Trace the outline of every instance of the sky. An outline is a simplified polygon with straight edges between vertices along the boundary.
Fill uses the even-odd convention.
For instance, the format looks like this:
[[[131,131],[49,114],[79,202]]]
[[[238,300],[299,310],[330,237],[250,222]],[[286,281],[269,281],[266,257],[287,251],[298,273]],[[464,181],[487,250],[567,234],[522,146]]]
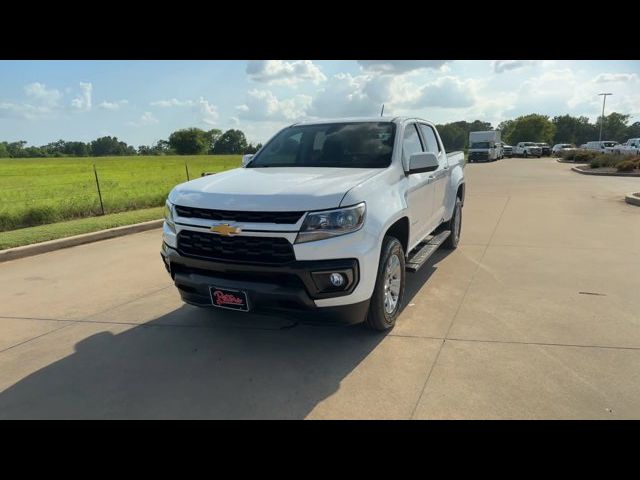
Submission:
[[[606,99],[606,114],[614,111],[631,115],[631,122],[640,121],[640,61],[484,60],[445,61],[441,60],[296,60],[136,61],[48,61],[0,61],[0,141],[26,140],[29,145],[41,145],[61,139],[87,142],[104,135],[115,136],[131,145],[151,145],[178,129],[191,127],[243,130],[251,143],[264,142],[284,126],[305,119],[379,115],[383,102],[385,115],[409,115],[440,123],[480,120],[491,122],[495,128],[500,121],[531,113],[550,115],[584,115],[595,121],[602,108],[602,98],[597,93],[614,93]]]

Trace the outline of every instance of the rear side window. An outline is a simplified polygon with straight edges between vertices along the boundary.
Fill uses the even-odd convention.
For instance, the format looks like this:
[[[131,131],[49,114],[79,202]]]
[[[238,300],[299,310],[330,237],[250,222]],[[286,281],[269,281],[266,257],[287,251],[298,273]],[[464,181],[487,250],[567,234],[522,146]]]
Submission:
[[[434,131],[432,127],[424,124],[419,124],[419,127],[423,135],[423,137],[426,143],[426,151],[431,152],[438,155],[441,149]]]
[[[410,156],[415,153],[424,151],[423,150],[422,144],[414,123],[406,127],[404,132],[403,143],[403,162],[407,165]]]

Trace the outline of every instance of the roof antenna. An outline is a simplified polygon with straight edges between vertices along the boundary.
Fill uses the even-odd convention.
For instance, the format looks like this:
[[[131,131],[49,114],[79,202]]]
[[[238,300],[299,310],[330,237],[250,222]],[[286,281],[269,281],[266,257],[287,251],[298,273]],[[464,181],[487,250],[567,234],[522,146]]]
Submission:
[[[383,116],[384,108],[384,104],[382,104],[381,115],[380,113],[381,118]]]

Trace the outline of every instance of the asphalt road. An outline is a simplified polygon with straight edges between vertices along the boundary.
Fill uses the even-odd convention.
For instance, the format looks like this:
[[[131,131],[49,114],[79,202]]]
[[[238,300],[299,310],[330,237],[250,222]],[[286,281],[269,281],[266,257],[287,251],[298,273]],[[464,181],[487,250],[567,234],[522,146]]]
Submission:
[[[586,177],[551,159],[507,159],[495,163],[467,165],[468,186],[460,247],[452,253],[440,252],[418,273],[410,276],[405,307],[394,330],[385,336],[361,328],[298,324],[290,319],[202,310],[183,305],[161,263],[159,229],[0,264],[0,418],[395,418],[399,419],[470,418],[640,418],[640,208],[624,203],[624,193],[640,190],[640,178]]]

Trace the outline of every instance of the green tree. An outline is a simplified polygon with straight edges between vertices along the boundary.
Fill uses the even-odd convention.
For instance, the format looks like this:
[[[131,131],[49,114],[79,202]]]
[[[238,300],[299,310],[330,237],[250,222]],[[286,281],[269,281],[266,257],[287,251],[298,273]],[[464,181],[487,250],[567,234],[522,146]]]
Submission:
[[[518,117],[509,124],[502,126],[506,127],[503,131],[502,137],[504,141],[510,144],[515,144],[522,141],[543,142],[552,143],[555,131],[555,125],[549,120],[548,116],[536,114],[530,114],[524,116]]]
[[[614,112],[610,114],[605,116],[602,135],[602,140],[611,140],[621,142],[626,141],[628,133],[628,123],[631,115],[625,115]],[[600,127],[600,122],[602,121],[602,117],[598,117],[597,126],[599,130]]]
[[[65,142],[62,152],[66,155],[80,157],[90,156],[90,145],[86,143],[78,141],[72,141],[70,142]]]
[[[198,128],[187,128],[172,133],[169,138],[169,144],[176,153],[180,155],[190,155],[206,153],[208,150],[209,138],[206,132]]]
[[[556,143],[572,143],[579,146],[580,145],[594,139],[594,135],[597,135],[595,126],[589,122],[588,118],[583,116],[575,117],[568,115],[554,117],[552,121],[556,129],[553,142]]]
[[[124,142],[118,141],[117,137],[105,136],[106,137],[101,137],[91,142],[91,155],[96,156],[112,156],[135,155],[136,151],[134,147],[128,145]]]
[[[441,125],[435,125],[439,133],[445,149],[447,151],[464,150],[468,141],[468,133],[464,127],[458,123],[452,123]]]
[[[245,149],[243,153],[244,154],[255,154],[262,146],[262,144],[260,143],[256,144],[255,146],[251,143],[249,143],[247,147]]]
[[[242,154],[246,149],[248,145],[244,134],[241,130],[230,129],[223,133],[216,142],[214,148],[213,153],[218,154]]]
[[[16,142],[11,142],[6,144],[6,148],[8,151],[10,157],[15,158],[19,158],[28,156],[25,150],[26,141],[18,141]]]
[[[7,148],[7,142],[0,142],[0,158],[9,158],[10,156],[9,152]]]
[[[214,149],[216,141],[219,139],[223,132],[219,129],[212,129],[206,132],[205,131],[205,135],[207,143],[207,151],[208,153],[212,153]]]
[[[640,122],[634,122],[633,124],[627,127],[627,132],[626,134],[627,138],[640,138]]]

